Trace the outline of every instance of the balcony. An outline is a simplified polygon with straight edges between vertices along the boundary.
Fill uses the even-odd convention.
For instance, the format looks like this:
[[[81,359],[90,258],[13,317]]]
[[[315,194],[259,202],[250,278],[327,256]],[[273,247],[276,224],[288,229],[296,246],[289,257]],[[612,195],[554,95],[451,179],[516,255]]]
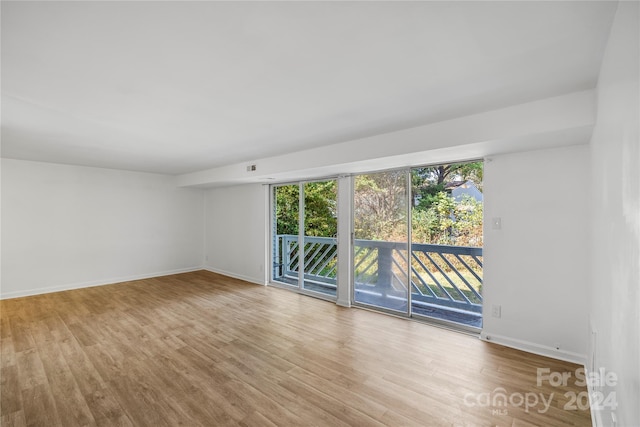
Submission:
[[[355,239],[354,244],[354,273],[355,283],[354,298],[355,302],[407,313],[407,282],[411,288],[411,315],[423,316],[478,328],[482,326],[482,248],[424,244],[411,244],[410,265],[410,280],[407,280],[408,252],[406,243]],[[336,295],[337,259],[337,244],[335,238],[304,236],[304,289],[331,295]],[[298,270],[301,266],[298,235],[276,235],[273,280],[297,286],[298,282]]]

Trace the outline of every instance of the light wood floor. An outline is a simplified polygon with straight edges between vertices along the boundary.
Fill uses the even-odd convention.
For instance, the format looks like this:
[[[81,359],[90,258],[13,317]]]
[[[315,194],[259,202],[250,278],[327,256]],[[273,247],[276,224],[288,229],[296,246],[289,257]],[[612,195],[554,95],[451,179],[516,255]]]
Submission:
[[[591,425],[588,411],[565,410],[570,392],[581,393],[587,390],[569,384],[565,387],[536,386],[536,367],[548,368],[553,372],[574,372],[578,366],[486,343],[473,337],[360,309],[345,309],[330,303],[275,288],[254,285],[206,272],[199,272],[1,301],[1,425],[58,426],[222,426],[226,425],[283,426],[395,426],[484,425],[528,426]],[[542,403],[526,411],[519,398],[532,398],[529,393],[543,394],[546,399],[554,395],[547,412]],[[486,399],[500,393],[501,386],[513,404],[492,407]]]

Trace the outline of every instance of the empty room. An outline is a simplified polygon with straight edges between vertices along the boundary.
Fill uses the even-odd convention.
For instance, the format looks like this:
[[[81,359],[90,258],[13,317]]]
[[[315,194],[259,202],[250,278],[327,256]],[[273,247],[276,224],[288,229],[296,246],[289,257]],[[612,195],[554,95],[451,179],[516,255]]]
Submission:
[[[640,1],[284,1],[1,1],[0,324],[0,426],[640,426]]]

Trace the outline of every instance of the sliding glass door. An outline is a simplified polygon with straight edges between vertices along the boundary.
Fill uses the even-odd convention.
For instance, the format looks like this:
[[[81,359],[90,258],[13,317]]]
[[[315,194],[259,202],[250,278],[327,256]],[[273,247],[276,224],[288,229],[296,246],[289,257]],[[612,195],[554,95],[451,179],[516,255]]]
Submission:
[[[354,177],[353,217],[353,301],[357,304],[403,315],[426,318],[462,329],[476,330],[482,326],[482,231],[483,227],[482,162],[448,164],[361,175]]]
[[[303,289],[316,292],[336,297],[337,250],[337,187],[335,179],[330,181],[308,182],[303,184],[304,194],[304,272]]]
[[[335,180],[324,180],[276,186],[272,187],[273,224],[272,255],[273,262],[272,281],[303,291],[333,298],[336,298],[337,256],[337,184]]]
[[[299,284],[299,274],[298,270],[299,260],[299,246],[298,242],[299,226],[300,186],[296,184],[272,187],[273,225],[272,241],[273,259],[272,281],[298,288]]]
[[[406,170],[361,175],[355,176],[354,199],[353,211],[354,215],[354,302],[386,310],[408,314],[408,277],[407,273],[408,255],[408,174]]]
[[[482,287],[483,203],[482,184],[483,162],[445,164],[411,169],[412,190],[411,213],[411,314],[416,317],[426,317],[439,322],[454,324],[459,328],[480,328],[482,324]]]
[[[307,294],[340,300],[341,305],[353,304],[409,317],[418,317],[462,329],[477,331],[482,325],[483,248],[483,226],[482,161],[463,163],[454,163],[365,174],[340,179],[340,199],[342,207],[340,219],[343,250],[338,258],[338,183],[332,179],[308,181],[272,186],[272,260],[271,281]],[[337,284],[338,268],[341,272],[341,283]]]

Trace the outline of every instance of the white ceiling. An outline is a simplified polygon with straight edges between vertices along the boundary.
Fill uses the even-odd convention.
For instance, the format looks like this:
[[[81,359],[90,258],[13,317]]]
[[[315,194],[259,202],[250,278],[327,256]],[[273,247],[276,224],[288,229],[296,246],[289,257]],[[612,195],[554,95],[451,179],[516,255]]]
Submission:
[[[616,2],[127,2],[2,2],[2,157],[173,174],[180,174],[354,139],[594,87]]]

